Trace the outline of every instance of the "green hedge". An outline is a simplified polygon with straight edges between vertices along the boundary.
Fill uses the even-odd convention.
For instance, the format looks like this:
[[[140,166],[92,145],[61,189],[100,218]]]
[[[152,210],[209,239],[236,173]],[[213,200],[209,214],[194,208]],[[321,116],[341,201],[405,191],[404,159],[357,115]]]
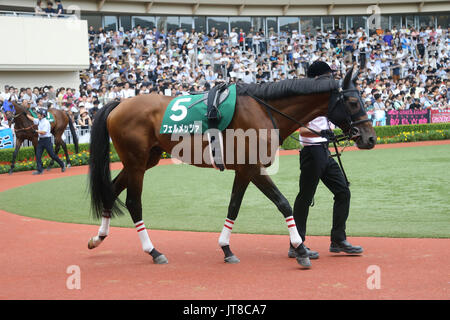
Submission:
[[[377,143],[382,144],[388,143],[418,141],[450,139],[450,123],[439,123],[435,124],[406,125],[388,126],[380,126],[374,128],[378,138]],[[33,147],[24,147],[19,150],[15,171],[30,170],[34,169],[35,165],[34,161],[35,157]],[[79,144],[79,153],[75,154],[74,145],[67,145],[70,158],[73,158],[73,165],[87,165],[89,154],[89,144]],[[4,149],[0,151],[0,163],[5,163],[0,166],[0,173],[6,173],[9,169],[9,164],[11,160],[14,149]],[[301,148],[298,140],[299,132],[295,132],[283,142],[282,149],[288,150]],[[119,161],[119,159],[112,143],[110,156],[112,162]],[[334,129],[336,135],[343,133],[339,129]],[[163,153],[162,158],[169,158],[170,154]],[[64,158],[62,148],[59,153],[60,157]]]
[[[21,161],[33,159],[33,162],[35,158],[34,149],[33,147],[21,147],[15,161]],[[0,150],[0,162],[11,162],[14,150],[13,147],[9,149],[4,149]],[[89,151],[89,144],[79,144],[79,152],[85,151]],[[67,146],[69,155],[75,153],[75,149],[73,144],[68,144]],[[60,148],[59,155],[63,156],[64,152],[62,148]]]
[[[400,142],[405,140],[400,138],[407,133],[415,132],[415,134],[422,133],[421,135],[417,135],[417,137],[421,137],[421,141],[425,140],[448,139],[448,133],[450,130],[450,123],[436,123],[432,124],[403,125],[389,126],[380,126],[374,127],[376,134],[379,139],[378,142],[387,143]],[[298,140],[299,133],[296,131],[290,137],[286,138],[282,145],[283,149],[287,150],[300,148],[300,144]],[[335,129],[334,131],[336,135],[342,134],[342,130]]]

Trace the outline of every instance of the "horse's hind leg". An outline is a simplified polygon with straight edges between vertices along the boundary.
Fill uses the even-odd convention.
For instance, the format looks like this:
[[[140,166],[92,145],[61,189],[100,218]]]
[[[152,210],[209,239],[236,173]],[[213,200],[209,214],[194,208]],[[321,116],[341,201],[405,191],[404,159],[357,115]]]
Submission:
[[[265,194],[277,207],[284,217],[287,225],[290,237],[290,241],[296,250],[297,254],[297,262],[305,268],[309,268],[311,265],[308,253],[302,244],[302,240],[298,232],[293,216],[291,207],[288,201],[278,189],[271,179],[268,175],[256,174],[252,176],[251,180],[259,190]]]
[[[233,227],[238,215],[242,200],[249,183],[249,179],[245,176],[236,171],[232,191],[231,197],[228,209],[228,213],[221,233],[219,239],[219,245],[222,249],[225,256],[224,261],[227,263],[239,263],[240,261],[232,252],[230,248],[230,238]]]
[[[111,213],[112,203],[103,209],[101,224],[98,231],[98,234],[90,239],[88,243],[88,248],[91,249],[98,247],[109,234],[110,221],[111,217]],[[113,181],[114,199],[116,199],[119,195],[126,187],[127,178],[126,173],[123,169],[116,177]]]
[[[66,167],[70,167],[71,165],[70,160],[66,143],[61,137],[60,139],[60,145],[61,145],[64,152],[64,154],[66,158]],[[55,154],[57,155],[57,153],[55,150]],[[59,149],[58,150],[59,152]]]
[[[142,217],[142,204],[141,200],[143,181],[145,169],[133,168],[128,171],[128,181],[126,202],[126,206],[129,211],[142,245],[143,251],[151,255],[155,264],[165,264],[169,262],[166,257],[155,249],[150,239]]]

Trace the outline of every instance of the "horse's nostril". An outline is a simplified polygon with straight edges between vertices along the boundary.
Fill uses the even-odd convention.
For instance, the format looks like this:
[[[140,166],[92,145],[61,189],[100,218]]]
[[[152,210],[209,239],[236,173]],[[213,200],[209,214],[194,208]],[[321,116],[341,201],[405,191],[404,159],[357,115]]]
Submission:
[[[368,140],[370,144],[374,145],[376,141],[375,137],[372,136],[368,138]]]

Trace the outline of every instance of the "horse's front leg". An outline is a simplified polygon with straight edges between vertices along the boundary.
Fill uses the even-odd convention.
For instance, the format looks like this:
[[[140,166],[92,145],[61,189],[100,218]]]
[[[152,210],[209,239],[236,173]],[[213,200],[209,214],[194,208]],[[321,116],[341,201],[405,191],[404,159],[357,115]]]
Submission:
[[[227,263],[239,263],[240,261],[232,252],[230,248],[230,238],[233,227],[238,215],[242,200],[249,183],[249,179],[245,176],[236,171],[232,191],[230,202],[229,204],[227,217],[221,233],[219,239],[219,245],[222,249],[225,256],[224,261]]]
[[[295,249],[297,254],[297,261],[302,267],[307,268],[311,267],[311,265],[308,253],[302,244],[302,240],[297,230],[291,207],[288,201],[278,189],[269,176],[264,174],[257,174],[251,177],[252,183],[272,201],[283,215],[285,219],[288,229],[291,243]]]
[[[10,176],[13,173],[15,165],[16,159],[17,156],[22,143],[24,139],[16,137],[16,144],[15,149],[13,153],[13,155],[9,172]]]

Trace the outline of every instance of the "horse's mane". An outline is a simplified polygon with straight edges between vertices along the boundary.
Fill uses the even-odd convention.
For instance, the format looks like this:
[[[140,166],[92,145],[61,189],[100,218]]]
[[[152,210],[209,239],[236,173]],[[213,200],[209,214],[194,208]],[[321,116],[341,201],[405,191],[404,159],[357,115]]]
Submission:
[[[331,77],[319,77],[313,79],[309,78],[284,80],[276,82],[269,82],[258,84],[253,83],[249,84],[239,83],[236,86],[238,96],[239,95],[252,95],[264,100],[270,100],[284,98],[292,96],[315,94],[329,92],[339,88],[339,82]]]

